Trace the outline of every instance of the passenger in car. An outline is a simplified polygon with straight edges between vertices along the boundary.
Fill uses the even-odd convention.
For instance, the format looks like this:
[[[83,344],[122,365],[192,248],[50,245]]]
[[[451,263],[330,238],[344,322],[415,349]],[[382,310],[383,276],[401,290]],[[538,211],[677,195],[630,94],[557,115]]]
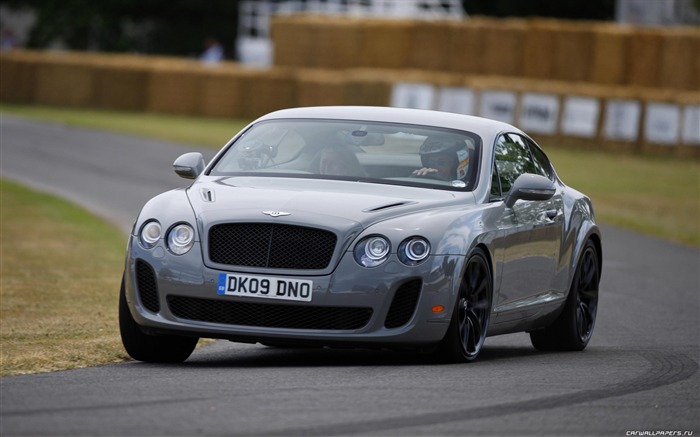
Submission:
[[[324,175],[347,176],[365,176],[365,173],[361,166],[357,157],[354,152],[341,146],[328,146],[319,152],[318,169],[318,173]]]

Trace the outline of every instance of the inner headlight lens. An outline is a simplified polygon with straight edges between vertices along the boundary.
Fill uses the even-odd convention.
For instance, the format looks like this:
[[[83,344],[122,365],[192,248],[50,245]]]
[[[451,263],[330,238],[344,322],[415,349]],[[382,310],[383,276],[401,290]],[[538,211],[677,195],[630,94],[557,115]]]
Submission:
[[[371,236],[359,242],[355,249],[354,255],[357,263],[365,267],[375,267],[385,262],[389,255],[391,247],[390,242],[385,237],[379,236]]]
[[[142,226],[141,231],[139,235],[139,240],[141,244],[144,248],[149,249],[153,248],[157,243],[161,236],[162,229],[160,223],[154,220],[148,222]]]
[[[399,247],[398,255],[401,262],[407,265],[412,266],[419,264],[429,256],[430,252],[430,244],[424,237],[412,237],[403,241]]]
[[[174,255],[182,255],[188,252],[193,247],[195,234],[193,228],[187,224],[179,224],[171,229],[168,235],[168,248]]]

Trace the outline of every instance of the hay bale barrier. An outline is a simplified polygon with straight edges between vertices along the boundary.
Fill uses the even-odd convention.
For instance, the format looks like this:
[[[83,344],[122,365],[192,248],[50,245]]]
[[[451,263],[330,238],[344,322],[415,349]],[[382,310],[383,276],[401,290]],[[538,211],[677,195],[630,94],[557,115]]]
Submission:
[[[253,68],[227,61],[210,67],[194,59],[140,55],[16,50],[0,53],[0,102],[152,112],[215,117],[254,118],[274,110],[297,106],[342,105],[403,106],[435,109],[490,117],[520,125],[538,138],[566,145],[627,153],[642,153],[700,158],[700,30],[696,28],[640,28],[603,23],[578,23],[549,19],[502,19],[475,17],[460,21],[394,20],[362,17],[349,18],[306,15],[274,16],[271,31],[274,48],[274,65],[266,68]]]

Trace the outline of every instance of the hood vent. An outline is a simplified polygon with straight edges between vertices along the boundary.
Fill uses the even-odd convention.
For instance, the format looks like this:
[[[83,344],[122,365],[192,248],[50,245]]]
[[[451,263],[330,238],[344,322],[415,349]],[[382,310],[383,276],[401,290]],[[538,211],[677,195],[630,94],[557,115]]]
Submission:
[[[416,203],[417,202],[404,201],[402,202],[398,202],[379,206],[363,210],[363,212],[367,212],[367,213],[383,211],[389,209],[408,205]]]
[[[213,190],[206,188],[204,188],[200,190],[200,193],[203,201],[206,202],[211,203],[215,202],[215,194]]]

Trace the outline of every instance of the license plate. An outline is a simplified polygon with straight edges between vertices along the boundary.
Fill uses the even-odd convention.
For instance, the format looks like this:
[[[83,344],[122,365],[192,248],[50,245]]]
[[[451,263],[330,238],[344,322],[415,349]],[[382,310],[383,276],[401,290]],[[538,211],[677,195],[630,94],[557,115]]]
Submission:
[[[312,298],[313,281],[309,280],[298,280],[294,279],[248,275],[219,273],[217,294],[221,295],[229,295],[243,297],[253,297],[284,300],[301,301],[310,302]]]

